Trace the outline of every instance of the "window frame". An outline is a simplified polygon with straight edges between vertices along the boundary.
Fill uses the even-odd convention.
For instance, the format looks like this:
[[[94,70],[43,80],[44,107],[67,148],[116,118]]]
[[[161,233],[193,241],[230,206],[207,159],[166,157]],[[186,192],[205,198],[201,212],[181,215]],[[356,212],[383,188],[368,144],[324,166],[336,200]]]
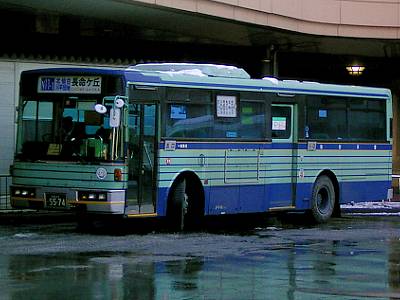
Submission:
[[[308,141],[313,140],[326,142],[345,143],[388,143],[387,130],[387,99],[383,98],[357,97],[353,97],[349,96],[345,97],[341,96],[324,95],[320,95],[307,94],[305,97],[303,113],[304,119],[304,124],[300,125],[298,131],[300,141]],[[306,127],[310,125],[309,116],[310,110],[310,106],[307,104],[311,101],[310,97],[318,97],[320,101],[324,98],[330,98],[334,102],[338,101],[339,99],[343,99],[345,110],[345,136],[340,139],[331,137],[326,138],[317,138],[313,137],[312,132],[310,128],[311,134],[310,138],[305,136],[305,131]],[[382,114],[384,118],[383,122],[384,127],[381,132],[382,138],[375,139],[361,138],[352,138],[350,130],[351,122],[351,104],[358,100],[366,100],[368,105],[372,100],[383,104],[381,104],[383,110],[377,112]],[[325,107],[321,105],[320,108],[322,109]]]
[[[271,116],[270,102],[266,96],[270,93],[260,92],[253,92],[234,90],[236,91],[213,89],[185,88],[184,87],[166,87],[163,99],[162,107],[163,113],[162,122],[161,139],[165,140],[172,139],[176,139],[188,141],[197,140],[223,141],[228,142],[270,142],[271,138],[269,120]],[[264,134],[262,138],[220,137],[212,137],[214,136],[206,137],[173,137],[167,135],[167,125],[170,112],[170,106],[175,104],[179,105],[182,104],[211,104],[212,114],[214,118],[213,123],[214,125],[217,120],[224,120],[225,124],[241,122],[242,115],[240,110],[241,110],[242,101],[247,102],[251,102],[262,103],[265,120],[263,125],[264,127]],[[236,117],[218,117],[216,107],[217,103],[216,100],[219,95],[226,96],[235,96],[237,100],[236,109]],[[210,93],[210,102],[206,102],[198,100],[185,99],[179,100],[170,100],[168,94],[171,89],[179,90],[180,89],[188,91],[190,96],[190,91],[204,91]],[[251,99],[251,95],[256,95],[255,99]]]

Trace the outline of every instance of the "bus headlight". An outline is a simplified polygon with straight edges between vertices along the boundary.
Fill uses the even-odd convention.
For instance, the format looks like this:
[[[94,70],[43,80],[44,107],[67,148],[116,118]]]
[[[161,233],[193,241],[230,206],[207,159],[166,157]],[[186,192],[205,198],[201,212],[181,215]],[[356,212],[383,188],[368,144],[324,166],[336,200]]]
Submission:
[[[105,193],[99,193],[98,196],[98,200],[105,201],[107,200],[107,194]]]
[[[35,188],[16,187],[11,187],[11,196],[15,197],[34,198],[35,198],[36,194],[36,192]]]
[[[107,201],[107,194],[106,192],[94,191],[78,191],[77,196],[78,201]]]

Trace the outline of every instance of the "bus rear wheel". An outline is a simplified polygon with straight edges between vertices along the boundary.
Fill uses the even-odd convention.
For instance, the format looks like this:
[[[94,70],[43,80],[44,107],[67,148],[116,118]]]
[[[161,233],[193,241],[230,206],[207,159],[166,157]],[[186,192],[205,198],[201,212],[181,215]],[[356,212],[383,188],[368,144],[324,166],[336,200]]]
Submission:
[[[313,218],[315,222],[319,223],[323,223],[327,222],[332,215],[334,210],[335,204],[335,190],[332,182],[328,176],[324,175],[318,177],[314,185],[312,194],[311,213]]]

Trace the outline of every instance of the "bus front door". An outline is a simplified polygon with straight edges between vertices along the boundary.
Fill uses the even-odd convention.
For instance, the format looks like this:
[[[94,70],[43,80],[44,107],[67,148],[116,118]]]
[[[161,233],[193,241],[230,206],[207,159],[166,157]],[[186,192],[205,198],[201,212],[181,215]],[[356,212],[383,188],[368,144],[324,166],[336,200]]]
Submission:
[[[270,160],[270,166],[269,171],[267,168],[268,188],[269,210],[281,210],[294,208],[296,194],[297,172],[297,142],[296,125],[297,119],[295,115],[296,106],[287,104],[273,104],[271,110],[272,120],[272,154]]]
[[[156,192],[156,166],[157,120],[157,105],[153,104],[131,104],[129,110],[128,124],[129,136],[128,150],[129,156],[129,165],[128,186],[125,215],[151,214],[155,213]]]

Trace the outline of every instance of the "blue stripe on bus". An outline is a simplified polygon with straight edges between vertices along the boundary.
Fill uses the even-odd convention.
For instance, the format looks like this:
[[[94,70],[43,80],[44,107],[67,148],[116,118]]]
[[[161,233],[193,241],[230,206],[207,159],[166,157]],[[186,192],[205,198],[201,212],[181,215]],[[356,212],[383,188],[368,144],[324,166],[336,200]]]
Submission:
[[[241,149],[296,149],[303,150],[307,149],[307,144],[303,143],[298,143],[296,148],[296,143],[268,143],[270,142],[262,143],[241,143],[229,142],[223,143],[215,142],[217,143],[207,142],[191,142],[177,142],[175,151],[191,149],[202,150],[208,150]],[[382,144],[376,143],[366,144],[354,143],[350,144],[344,143],[317,143],[317,147],[316,151],[325,150],[392,150],[392,144]],[[165,149],[165,142],[162,141],[160,144],[160,149],[163,150]],[[322,146],[322,149],[319,147]],[[338,147],[341,146],[341,149]]]
[[[239,143],[229,142],[223,143],[215,142],[217,143],[203,142],[205,143],[199,142],[177,142],[175,151],[191,149],[217,150],[242,149],[272,149],[271,143]],[[284,145],[280,143],[281,147],[292,147],[292,144],[289,143]],[[160,149],[164,150],[165,143],[161,141],[160,145]]]
[[[257,172],[261,173],[266,172],[285,172],[289,171],[296,172],[300,171],[300,169],[296,168],[292,169],[288,168],[289,169],[262,169],[264,170],[257,169],[253,169],[239,170],[236,172],[242,172],[240,173],[247,172]],[[383,167],[381,168],[350,168],[336,169],[332,169],[335,171],[368,171],[375,170],[387,171],[386,175],[390,173],[391,174],[392,167]],[[320,168],[312,168],[308,169],[306,168],[302,168],[301,170],[306,172],[315,171],[317,172],[321,170]],[[176,171],[160,171],[159,173],[160,175],[167,174],[175,174],[178,172]],[[223,173],[224,171],[222,170],[207,170],[207,174],[212,173]],[[235,170],[231,170],[233,171],[225,171],[225,174],[226,173],[230,173],[235,172]]]
[[[284,175],[280,176],[261,176],[255,177],[257,176],[249,177],[229,177],[227,178],[223,176],[219,177],[209,177],[205,178],[210,182],[215,181],[225,180],[224,179],[229,182],[230,181],[234,181],[247,180],[258,181],[259,183],[260,184],[254,183],[257,185],[262,185],[262,180],[267,179],[273,180],[276,179],[293,178],[297,178],[297,175],[293,176],[294,175]],[[391,176],[391,173],[376,173],[374,174],[355,174],[337,175],[338,180],[340,181],[340,178],[353,177],[364,177],[362,178],[368,177],[383,176],[388,177],[386,176]],[[170,182],[173,180],[170,178],[168,179],[158,179],[158,182]],[[304,178],[314,178],[319,174],[314,174],[312,175],[305,175]]]
[[[335,143],[334,144],[330,143],[317,143],[317,146],[316,151],[321,150],[374,150],[390,150],[392,149],[392,145],[388,144],[373,144],[375,143],[367,144],[360,144],[354,143],[356,144]],[[307,149],[307,144],[298,144],[298,149],[304,150]],[[322,149],[320,148],[322,145]]]
[[[205,215],[212,215],[226,213],[261,212],[266,212],[271,207],[275,207],[278,203],[282,206],[291,206],[291,199],[290,195],[291,187],[291,183],[280,183],[278,184],[256,185],[227,185],[215,187],[209,186],[204,186],[205,200]],[[340,183],[340,203],[371,201],[378,201],[386,199],[387,195],[387,191],[391,186],[391,181],[361,181],[357,182],[346,182]],[[304,210],[310,208],[313,183],[301,183],[296,185],[296,210]],[[157,213],[161,216],[165,216],[168,192],[169,188],[158,188],[158,199]]]
[[[352,164],[356,165],[363,164],[361,165],[370,164],[378,164],[382,165],[386,164],[391,166],[393,162],[389,161],[367,162],[366,161],[358,162],[347,162],[327,161],[329,162],[323,161],[325,162],[299,162],[295,165],[299,166],[316,165],[320,167],[324,166],[341,165],[347,165]],[[172,163],[167,165],[161,163],[160,168],[176,170],[176,167],[187,168],[191,167],[199,168],[199,165],[196,163]],[[293,165],[292,161],[288,162],[259,162],[259,166],[266,170],[270,165],[281,166],[289,166]],[[223,163],[217,163],[207,164],[207,168],[212,167],[223,167],[227,165]],[[228,166],[250,165],[250,163],[246,164],[236,164],[238,165],[229,164]],[[389,166],[388,169],[392,169]],[[359,168],[362,169],[367,169],[365,168]],[[342,158],[341,156],[337,158]],[[385,167],[381,169],[386,169]],[[312,168],[308,170],[313,170]],[[376,156],[372,156],[372,158]],[[195,157],[192,158],[195,159]]]
[[[317,162],[299,162],[298,165],[319,165],[317,166],[325,165],[329,165],[329,166],[333,164],[340,165],[347,165],[349,164],[353,165],[357,164],[361,164],[365,165],[366,163],[369,164],[388,164],[392,165],[392,162],[390,161],[377,161],[373,162],[367,161],[369,162],[364,161],[356,162],[352,161],[348,162],[338,161],[319,161]],[[282,163],[277,163],[272,162],[268,163],[264,163],[273,165],[275,164],[279,165]],[[346,156],[338,156],[338,158],[344,158],[348,156]],[[308,158],[313,158],[311,157],[305,157]],[[390,156],[386,158],[391,158]],[[371,157],[375,157],[377,156],[373,156]]]

